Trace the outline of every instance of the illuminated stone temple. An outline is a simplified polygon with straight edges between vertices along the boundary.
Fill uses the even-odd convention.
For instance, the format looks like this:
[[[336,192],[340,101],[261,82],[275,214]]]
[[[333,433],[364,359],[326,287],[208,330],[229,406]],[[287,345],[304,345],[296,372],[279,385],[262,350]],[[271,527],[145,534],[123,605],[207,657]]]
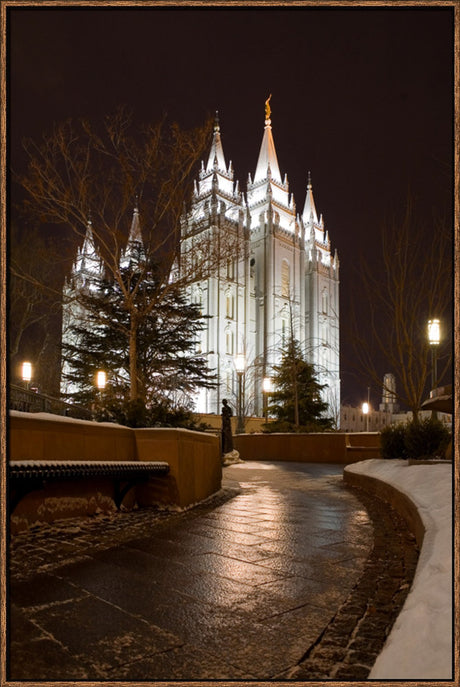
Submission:
[[[190,211],[182,218],[182,246],[183,254],[193,254],[193,242],[199,251],[205,235],[213,246],[222,245],[222,259],[213,274],[206,275],[190,288],[191,299],[200,304],[207,323],[200,345],[201,352],[207,355],[210,367],[217,371],[219,382],[217,389],[202,391],[197,400],[197,410],[204,413],[219,413],[222,398],[230,399],[235,407],[238,393],[238,378],[234,365],[236,356],[244,355],[244,414],[262,415],[264,403],[263,383],[271,377],[274,364],[279,362],[283,346],[291,332],[300,343],[307,360],[314,364],[320,384],[325,384],[324,397],[330,407],[330,414],[337,417],[340,405],[339,344],[339,263],[337,252],[332,255],[330,239],[321,214],[318,218],[309,172],[302,215],[298,214],[286,175],[282,179],[275,148],[268,100],[266,104],[264,131],[254,175],[249,175],[245,195],[234,175],[231,162],[227,167],[223,149],[219,122],[216,116],[212,143],[207,162],[203,163],[195,187]]]
[[[216,115],[212,142],[207,161],[202,163],[189,208],[181,219],[181,249],[177,270],[190,270],[191,260],[199,266],[188,290],[190,299],[199,304],[206,324],[196,351],[206,357],[210,367],[217,374],[218,384],[215,389],[200,391],[195,400],[196,412],[220,414],[223,397],[236,409],[239,385],[242,380],[244,415],[263,416],[266,397],[262,387],[271,377],[288,337],[292,335],[298,340],[307,360],[314,365],[320,383],[326,385],[322,395],[330,408],[328,415],[338,418],[340,405],[339,342],[339,263],[337,252],[331,253],[331,242],[322,217],[316,210],[310,172],[307,176],[306,195],[302,211],[299,215],[286,176],[281,177],[272,130],[269,98],[265,106],[265,126],[254,175],[249,174],[245,193],[234,176],[231,162],[227,165],[223,149],[219,122]],[[89,278],[97,262],[88,224],[87,245],[91,260],[79,253],[70,278],[71,284]],[[141,240],[138,211],[136,207],[127,248],[133,240]],[[244,355],[244,369],[239,379],[235,366],[235,359]],[[73,315],[64,313],[65,327]],[[203,268],[209,258],[209,269]]]

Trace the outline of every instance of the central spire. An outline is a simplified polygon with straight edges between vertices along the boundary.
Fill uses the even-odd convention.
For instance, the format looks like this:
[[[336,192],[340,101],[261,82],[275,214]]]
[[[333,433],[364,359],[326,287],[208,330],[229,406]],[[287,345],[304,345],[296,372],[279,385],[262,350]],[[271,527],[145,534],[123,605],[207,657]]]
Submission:
[[[254,184],[269,177],[269,171],[273,180],[281,184],[282,183],[277,158],[272,132],[270,114],[271,116],[271,110],[269,102],[271,98],[271,93],[265,104],[265,128],[254,179]]]

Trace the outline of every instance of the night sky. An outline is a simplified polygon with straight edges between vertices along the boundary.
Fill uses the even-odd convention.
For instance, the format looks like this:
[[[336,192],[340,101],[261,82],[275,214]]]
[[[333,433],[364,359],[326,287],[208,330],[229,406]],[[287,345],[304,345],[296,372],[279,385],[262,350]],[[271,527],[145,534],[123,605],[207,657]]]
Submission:
[[[8,101],[10,162],[17,170],[22,166],[21,138],[38,137],[55,123],[69,117],[98,117],[114,111],[118,104],[128,104],[139,121],[157,120],[164,112],[185,127],[200,125],[218,109],[225,157],[233,162],[236,177],[244,189],[248,173],[254,174],[264,127],[264,102],[271,92],[272,126],[281,174],[287,173],[299,213],[303,210],[308,170],[311,174],[317,211],[323,214],[333,249],[337,248],[341,264],[341,317],[345,321],[356,266],[361,256],[380,267],[376,233],[384,220],[403,211],[409,188],[415,199],[420,239],[433,228],[432,216],[453,217],[453,50],[454,8],[426,4],[416,7],[288,7],[148,7],[77,7],[68,2],[64,8],[11,7],[8,14]],[[347,370],[352,346],[342,335],[342,401],[360,403],[368,393],[365,380],[354,380]]]

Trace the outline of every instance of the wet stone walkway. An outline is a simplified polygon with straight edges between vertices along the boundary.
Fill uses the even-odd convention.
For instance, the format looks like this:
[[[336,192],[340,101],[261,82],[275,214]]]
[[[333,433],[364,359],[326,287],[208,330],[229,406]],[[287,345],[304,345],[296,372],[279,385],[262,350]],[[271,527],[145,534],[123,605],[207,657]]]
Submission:
[[[10,657],[9,680],[263,680],[292,681],[322,679],[365,680],[407,595],[417,562],[416,544],[399,517],[385,505],[343,485],[342,466],[297,463],[247,462],[224,469],[223,489],[217,496],[189,511],[170,514],[150,509],[40,527],[13,537],[10,554]]]

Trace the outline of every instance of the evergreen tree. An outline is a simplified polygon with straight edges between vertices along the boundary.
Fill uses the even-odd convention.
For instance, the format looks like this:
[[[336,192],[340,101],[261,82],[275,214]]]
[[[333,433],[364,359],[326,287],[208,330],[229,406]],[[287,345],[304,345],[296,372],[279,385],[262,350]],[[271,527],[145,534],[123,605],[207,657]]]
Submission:
[[[275,390],[270,397],[269,412],[277,418],[276,422],[271,422],[264,426],[267,431],[273,432],[280,431],[322,431],[333,427],[333,419],[323,416],[329,406],[321,399],[320,392],[326,387],[318,382],[315,375],[314,367],[303,358],[299,342],[292,336],[282,354],[281,364],[274,367],[275,374],[273,379]]]
[[[71,327],[72,342],[64,346],[63,355],[69,369],[65,379],[79,390],[71,395],[74,401],[86,405],[97,402],[97,392],[94,385],[96,372],[101,369],[107,372],[108,387],[104,394],[104,407],[110,409],[117,420],[131,424],[148,423],[149,413],[158,418],[158,408],[162,407],[170,412],[174,408],[183,414],[191,395],[200,387],[210,388],[214,383],[212,374],[208,370],[206,360],[195,352],[197,340],[203,327],[199,306],[188,302],[179,288],[163,281],[161,265],[146,256],[142,243],[136,242],[130,248],[130,263],[120,267],[117,279],[95,278],[90,288],[77,295],[83,313],[78,322]],[[131,379],[134,370],[137,394],[133,399]]]

